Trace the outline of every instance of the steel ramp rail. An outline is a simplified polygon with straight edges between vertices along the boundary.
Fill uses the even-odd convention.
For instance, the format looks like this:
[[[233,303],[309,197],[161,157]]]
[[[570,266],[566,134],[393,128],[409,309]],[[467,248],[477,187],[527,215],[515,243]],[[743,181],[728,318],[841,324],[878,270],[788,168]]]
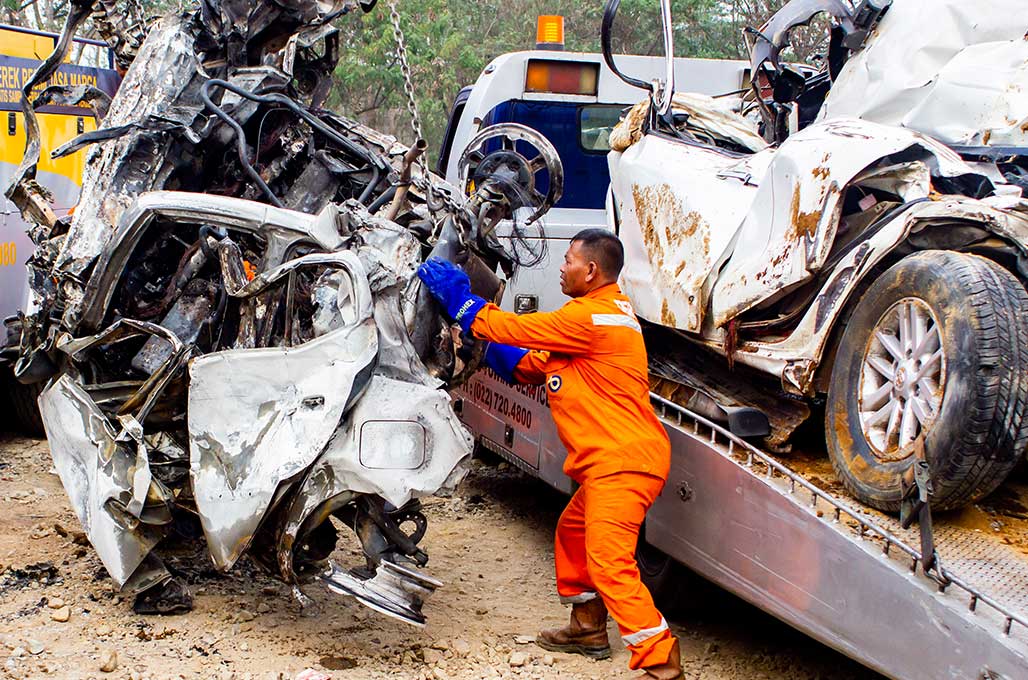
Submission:
[[[723,587],[817,639],[888,676],[898,678],[1008,679],[1028,678],[1028,558],[1013,549],[1004,551],[988,540],[976,540],[972,532],[946,529],[942,522],[936,535],[939,564],[924,574],[921,552],[909,542],[917,531],[902,530],[895,518],[845,502],[810,482],[771,456],[712,422],[652,393],[650,397],[672,440],[672,467],[667,486],[647,517],[647,539],[657,547]],[[956,559],[947,557],[950,546],[960,549]]]

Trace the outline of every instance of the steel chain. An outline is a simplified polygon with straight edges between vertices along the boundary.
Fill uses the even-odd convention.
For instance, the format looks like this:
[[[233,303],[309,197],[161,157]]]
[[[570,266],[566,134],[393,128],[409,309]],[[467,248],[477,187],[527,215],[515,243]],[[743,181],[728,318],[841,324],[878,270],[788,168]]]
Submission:
[[[411,126],[415,136],[415,142],[424,139],[424,135],[415,97],[410,67],[408,59],[405,38],[400,22],[400,16],[397,10],[395,0],[389,0],[388,4],[401,72],[404,82],[404,89],[407,99],[407,107],[411,117]],[[417,160],[417,164],[423,176],[427,176],[427,168],[424,158],[424,153]]]
[[[409,63],[405,38],[395,0],[388,0],[391,21],[407,100],[406,104],[411,117],[411,126],[416,141],[425,138],[415,96],[411,69]],[[470,223],[471,218],[466,199],[453,197],[449,191],[440,191],[432,184],[423,153],[416,161],[420,174],[412,177],[411,183],[424,192],[428,208],[434,214],[440,205],[457,220]],[[433,218],[434,228],[428,242],[435,242],[443,225],[444,219]]]
[[[430,203],[439,203],[450,212],[455,214],[459,214],[467,210],[466,203],[466,199],[457,200],[445,189],[441,190],[430,182],[426,174],[421,176],[412,177],[411,181],[414,186],[426,193],[426,197],[431,192],[429,199]]]

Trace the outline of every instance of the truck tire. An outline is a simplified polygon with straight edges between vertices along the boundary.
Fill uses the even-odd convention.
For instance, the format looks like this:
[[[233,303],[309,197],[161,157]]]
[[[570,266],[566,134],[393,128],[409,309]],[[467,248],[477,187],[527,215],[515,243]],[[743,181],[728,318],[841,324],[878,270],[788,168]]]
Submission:
[[[913,443],[922,433],[935,491],[930,504],[937,509],[955,508],[977,500],[994,490],[1016,465],[1028,442],[1028,294],[1018,279],[997,264],[980,256],[933,249],[909,255],[879,276],[856,305],[841,338],[831,376],[826,407],[826,439],[833,468],[844,486],[862,502],[886,512],[898,511],[901,499],[901,478],[913,462]]]
[[[5,376],[0,381],[5,393],[12,418],[12,425],[18,430],[26,434],[37,436],[44,436],[44,430],[37,402],[38,397],[46,383],[42,382],[28,385],[21,384],[11,376]]]
[[[640,537],[636,551],[636,557],[642,582],[650,593],[658,610],[668,619],[677,619],[684,614],[687,590],[683,582],[684,567],[668,555],[648,544]]]
[[[702,609],[711,598],[711,591],[717,588],[682,564],[646,541],[644,525],[637,543],[636,558],[642,582],[650,593],[658,610],[669,620],[681,620]]]

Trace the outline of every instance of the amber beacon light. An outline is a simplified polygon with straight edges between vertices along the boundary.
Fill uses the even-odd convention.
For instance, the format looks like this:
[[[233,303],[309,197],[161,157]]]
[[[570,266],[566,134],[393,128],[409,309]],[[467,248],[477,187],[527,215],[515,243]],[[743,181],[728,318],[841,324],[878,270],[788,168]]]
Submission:
[[[537,38],[536,49],[545,50],[564,50],[564,17],[559,15],[542,15],[537,17]]]

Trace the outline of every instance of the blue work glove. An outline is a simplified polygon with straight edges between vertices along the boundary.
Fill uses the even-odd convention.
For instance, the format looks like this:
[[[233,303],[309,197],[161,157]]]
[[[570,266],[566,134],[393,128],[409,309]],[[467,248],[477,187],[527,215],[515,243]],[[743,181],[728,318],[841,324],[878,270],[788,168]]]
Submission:
[[[470,281],[466,273],[453,264],[435,256],[418,267],[418,276],[444,309],[449,317],[460,325],[467,334],[477,314],[486,303],[484,299],[470,293]]]
[[[504,380],[512,384],[516,382],[513,374],[516,367],[523,357],[528,353],[528,349],[496,343],[490,343],[487,348],[484,357],[485,364],[492,369]]]

